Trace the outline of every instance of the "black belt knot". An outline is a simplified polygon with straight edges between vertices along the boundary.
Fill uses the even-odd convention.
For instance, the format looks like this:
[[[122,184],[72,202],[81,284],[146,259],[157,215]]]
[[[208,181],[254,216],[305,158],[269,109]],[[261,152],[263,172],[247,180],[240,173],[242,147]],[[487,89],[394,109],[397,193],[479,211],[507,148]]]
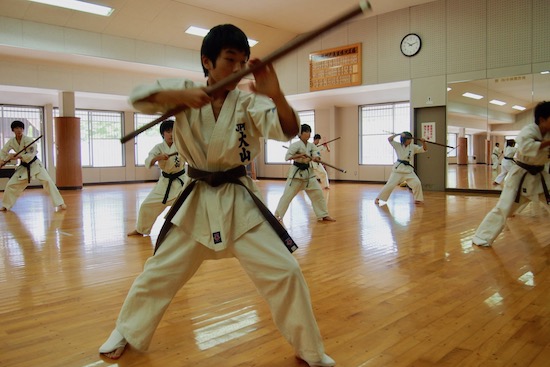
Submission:
[[[399,167],[400,164],[404,164],[404,165],[413,167],[410,163],[409,161],[405,160],[399,160],[399,159],[396,161],[400,163],[396,166],[396,168]]]
[[[165,194],[165,195],[162,202],[165,205],[167,201],[169,196],[170,191],[173,181],[178,180],[182,186],[184,186],[184,182],[178,177],[185,173],[185,169],[182,170],[178,172],[169,174],[163,171],[161,171],[163,177],[168,178],[169,180]]]
[[[167,215],[156,242],[154,253],[157,251],[172,225],[171,221],[184,202],[191,192],[197,182],[202,181],[213,187],[217,187],[225,183],[230,183],[239,185],[245,188],[265,218],[275,231],[286,247],[292,254],[298,247],[281,223],[275,217],[258,197],[245,185],[238,179],[246,174],[246,166],[239,166],[227,171],[219,172],[209,172],[201,170],[188,166],[188,175],[192,180],[189,185],[185,188],[169,211]]]
[[[522,175],[516,195],[515,200],[516,203],[519,203],[520,199],[521,191],[522,186],[525,178],[528,173],[534,176],[540,173],[541,181],[547,204],[550,204],[550,194],[543,175],[542,174],[543,169],[544,171],[544,166],[533,165],[529,165],[525,163],[518,161],[514,161],[519,167],[523,168],[526,172]]]
[[[25,166],[27,170],[28,179],[28,183],[32,182],[31,181],[31,164],[37,160],[37,156],[35,156],[32,160],[27,163],[22,161],[21,160],[21,164],[24,168]]]

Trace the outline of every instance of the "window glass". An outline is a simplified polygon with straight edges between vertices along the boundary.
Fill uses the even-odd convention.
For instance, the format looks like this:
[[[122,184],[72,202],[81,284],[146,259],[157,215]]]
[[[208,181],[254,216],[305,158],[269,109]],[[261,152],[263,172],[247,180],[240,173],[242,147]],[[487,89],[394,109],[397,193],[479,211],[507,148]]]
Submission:
[[[387,140],[388,136],[394,133],[399,133],[410,130],[410,102],[402,102],[398,103],[394,103],[360,106],[360,165],[392,165],[396,159],[395,152]]]

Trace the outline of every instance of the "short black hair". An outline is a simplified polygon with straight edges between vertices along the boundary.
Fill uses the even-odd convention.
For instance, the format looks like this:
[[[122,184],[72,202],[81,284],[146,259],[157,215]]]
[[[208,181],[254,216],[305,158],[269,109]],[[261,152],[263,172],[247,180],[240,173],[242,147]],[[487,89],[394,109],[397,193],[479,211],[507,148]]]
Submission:
[[[314,136],[314,140],[321,139],[321,135],[319,134],[315,134]]]
[[[300,133],[309,132],[313,131],[312,130],[310,126],[311,125],[306,124],[302,124],[301,126]]]
[[[535,122],[538,126],[539,123],[541,118],[547,119],[550,115],[550,102],[548,101],[542,101],[537,104],[535,108],[534,113]]]
[[[162,122],[160,126],[160,133],[162,137],[163,135],[163,133],[168,130],[173,130],[174,121],[172,120],[166,120]]]
[[[405,144],[406,141],[413,138],[413,136],[410,132],[406,131],[404,133],[403,131],[401,138],[400,136],[400,140],[401,144]]]
[[[223,49],[232,48],[245,53],[247,60],[250,56],[250,48],[246,34],[239,28],[231,24],[224,24],[213,27],[205,37],[204,37],[201,48],[201,56],[204,55],[211,61],[214,67],[217,59]],[[206,77],[208,76],[208,70],[203,66],[203,70]]]
[[[21,128],[25,129],[25,126],[23,122],[19,120],[16,120],[11,123],[11,128],[12,132],[15,128]]]

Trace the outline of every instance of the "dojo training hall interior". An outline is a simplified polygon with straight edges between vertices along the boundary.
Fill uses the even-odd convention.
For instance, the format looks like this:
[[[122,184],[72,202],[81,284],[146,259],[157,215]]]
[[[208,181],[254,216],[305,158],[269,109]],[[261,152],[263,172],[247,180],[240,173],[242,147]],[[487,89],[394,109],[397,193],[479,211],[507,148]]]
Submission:
[[[294,110],[329,144],[322,160],[340,169],[327,168],[331,190],[322,190],[334,223],[317,222],[306,193],[295,196],[284,218],[285,227],[299,247],[294,254],[308,283],[313,307],[327,352],[341,367],[422,366],[546,366],[550,357],[550,235],[547,206],[532,202],[506,221],[505,228],[490,248],[472,247],[471,240],[478,225],[497,202],[503,186],[492,184],[499,171],[491,168],[491,152],[497,141],[502,148],[533,120],[533,109],[538,101],[550,100],[550,3],[546,0],[371,0],[372,12],[349,19],[274,62],[280,84]],[[13,135],[9,124],[16,119],[25,122],[25,135],[38,138],[39,157],[58,186],[68,208],[57,212],[38,181],[33,181],[10,211],[0,213],[0,366],[255,366],[272,367],[305,366],[276,328],[266,304],[235,259],[207,261],[175,297],[164,316],[146,353],[129,348],[118,362],[105,359],[96,352],[111,331],[129,288],[152,252],[164,218],[158,217],[150,237],[125,236],[135,225],[139,207],[159,177],[160,169],[143,166],[150,148],[162,141],[157,125],[124,144],[119,140],[159,116],[138,113],[127,101],[133,88],[163,78],[185,78],[200,82],[205,80],[200,63],[201,36],[185,33],[192,26],[207,29],[222,23],[236,24],[256,43],[251,49],[252,56],[262,58],[357,5],[356,1],[305,0],[272,2],[164,0],[98,0],[93,3],[112,8],[111,14],[99,15],[23,0],[0,1],[0,139],[2,147]],[[389,177],[395,158],[387,137],[403,130],[428,140],[428,151],[415,158],[415,169],[424,189],[424,204],[416,205],[408,187],[396,187],[385,206],[373,202]],[[255,162],[256,182],[270,211],[274,211],[283,192],[289,164],[283,159],[289,142],[266,140]],[[15,167],[8,165],[0,169],[0,191],[4,188]],[[408,37],[417,36],[421,47],[408,53]],[[253,80],[246,76],[241,87]]]

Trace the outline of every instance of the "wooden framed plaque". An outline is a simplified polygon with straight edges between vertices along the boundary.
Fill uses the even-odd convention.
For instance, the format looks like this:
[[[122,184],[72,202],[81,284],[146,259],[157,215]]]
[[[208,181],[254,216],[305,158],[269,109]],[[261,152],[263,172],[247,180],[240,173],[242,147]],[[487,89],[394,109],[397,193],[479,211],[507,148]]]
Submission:
[[[361,60],[361,43],[315,52],[309,55],[310,81],[310,91],[315,91],[362,85]]]

